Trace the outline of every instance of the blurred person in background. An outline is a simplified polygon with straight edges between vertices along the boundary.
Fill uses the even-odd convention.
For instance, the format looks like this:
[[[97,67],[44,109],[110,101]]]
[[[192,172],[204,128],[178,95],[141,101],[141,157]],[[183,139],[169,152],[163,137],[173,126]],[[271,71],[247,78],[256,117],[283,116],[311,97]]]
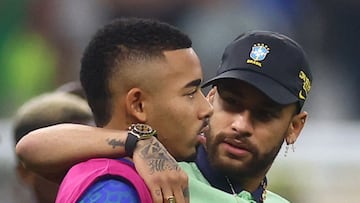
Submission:
[[[16,144],[24,136],[31,131],[41,128],[62,123],[67,123],[88,124],[92,122],[93,118],[87,103],[84,99],[72,94],[64,92],[52,92],[50,93],[45,93],[38,96],[34,97],[22,105],[17,111],[14,118],[14,128],[13,130],[14,140]],[[58,184],[49,181],[24,167],[18,159],[16,167],[16,172],[19,178],[26,187],[30,190],[33,201],[28,200],[28,202],[45,203],[54,203],[58,188]]]
[[[58,92],[65,92],[73,94],[78,96],[84,99],[86,99],[86,97],[85,92],[84,92],[82,87],[80,81],[71,81],[66,83],[65,83],[57,88],[55,91]]]
[[[210,129],[204,145],[199,147],[196,161],[188,163],[184,162],[180,164],[189,176],[190,184],[190,202],[196,202],[289,202],[283,198],[267,190],[267,180],[266,175],[284,142],[287,144],[286,148],[295,143],[303,128],[308,115],[302,108],[311,88],[312,76],[305,54],[301,47],[291,39],[279,33],[255,31],[241,35],[227,46],[216,76],[204,84],[213,86],[208,95],[208,99],[214,108],[214,113],[210,119]],[[94,144],[77,145],[76,148],[82,148],[77,155],[72,154],[71,157],[62,157],[58,164],[69,166],[78,161],[75,157],[83,157],[96,156],[105,136],[110,135],[105,132],[97,131],[90,134],[77,130],[78,126],[66,129],[54,127],[46,132],[42,131],[43,135],[38,137],[34,134],[33,138],[44,140],[52,146],[57,146],[59,140],[61,144],[70,143],[71,139],[65,140],[64,134],[70,134],[84,138],[86,135],[88,140],[93,140]],[[57,152],[47,150],[45,145],[40,143],[35,147],[44,154]],[[53,142],[46,137],[50,134],[60,138]],[[35,157],[28,157],[35,161]],[[49,165],[43,167],[49,169]],[[61,162],[65,159],[67,163]]]

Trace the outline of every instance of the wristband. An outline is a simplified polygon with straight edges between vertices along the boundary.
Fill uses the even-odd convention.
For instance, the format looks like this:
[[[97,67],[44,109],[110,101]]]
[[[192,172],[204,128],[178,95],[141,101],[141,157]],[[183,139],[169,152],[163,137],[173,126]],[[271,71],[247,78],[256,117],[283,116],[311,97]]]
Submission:
[[[125,151],[128,156],[131,157],[133,156],[133,153],[135,149],[136,145],[138,141],[138,138],[136,136],[129,132],[127,138],[125,142]]]

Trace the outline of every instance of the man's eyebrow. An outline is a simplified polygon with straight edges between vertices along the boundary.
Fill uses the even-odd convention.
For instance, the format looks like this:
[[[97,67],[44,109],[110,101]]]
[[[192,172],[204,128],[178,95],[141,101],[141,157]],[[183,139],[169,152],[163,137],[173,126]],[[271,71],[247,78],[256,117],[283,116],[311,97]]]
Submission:
[[[196,87],[200,86],[200,85],[202,81],[201,79],[198,79],[194,80],[190,82],[185,85],[185,88],[194,87],[195,86]]]

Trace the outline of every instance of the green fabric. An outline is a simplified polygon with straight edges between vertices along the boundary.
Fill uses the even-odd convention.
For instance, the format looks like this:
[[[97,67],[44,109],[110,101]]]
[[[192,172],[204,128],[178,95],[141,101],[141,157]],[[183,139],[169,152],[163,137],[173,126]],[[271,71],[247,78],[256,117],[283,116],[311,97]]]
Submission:
[[[252,199],[251,193],[246,191],[242,191],[238,194],[236,196],[222,191],[212,187],[199,170],[194,162],[186,163],[188,162],[181,162],[179,163],[182,168],[187,174],[189,178],[190,200],[191,203],[215,202],[218,203],[256,203],[256,201]],[[287,200],[272,192],[267,190],[266,196],[265,203],[290,203]]]

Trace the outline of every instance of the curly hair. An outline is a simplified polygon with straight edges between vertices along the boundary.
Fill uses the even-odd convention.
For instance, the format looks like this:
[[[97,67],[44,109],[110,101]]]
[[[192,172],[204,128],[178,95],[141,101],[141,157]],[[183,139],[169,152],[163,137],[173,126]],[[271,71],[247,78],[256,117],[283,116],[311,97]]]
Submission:
[[[94,115],[95,122],[97,126],[102,127],[107,124],[110,120],[112,112],[112,96],[110,90],[110,80],[113,73],[124,67],[120,66],[127,60],[139,60],[150,59],[156,57],[164,57],[163,52],[180,49],[189,48],[193,45],[188,36],[175,27],[165,23],[150,19],[130,18],[117,19],[106,25],[97,32],[88,45],[85,50],[81,61],[80,80],[86,95],[90,107]]]

